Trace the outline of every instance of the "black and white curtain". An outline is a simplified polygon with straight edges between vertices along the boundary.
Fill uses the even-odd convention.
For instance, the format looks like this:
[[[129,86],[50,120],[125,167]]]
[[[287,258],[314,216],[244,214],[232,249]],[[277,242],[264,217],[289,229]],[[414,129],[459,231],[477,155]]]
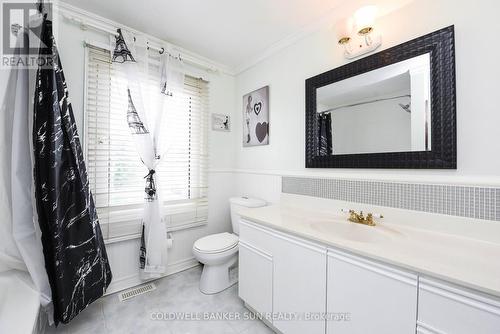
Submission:
[[[332,142],[332,119],[330,113],[323,114],[318,114],[318,136],[319,140],[318,147],[318,156],[328,156],[332,155],[333,151]]]
[[[168,110],[169,103],[174,95],[182,93],[184,82],[184,74],[181,60],[166,53],[159,56],[160,66],[156,68],[150,68],[149,52],[143,36],[132,36],[129,32],[118,29],[117,34],[112,42],[114,46],[112,60],[117,68],[121,68],[127,74],[127,105],[123,115],[126,119],[139,156],[145,167],[144,207],[142,221],[142,231],[139,264],[142,278],[146,279],[158,277],[166,272],[167,258],[167,230],[163,220],[162,203],[159,185],[160,181],[156,172],[157,167],[168,153],[169,148],[160,146],[165,141],[160,138],[165,135],[162,130],[164,115]]]
[[[90,192],[83,155],[71,105],[68,99],[68,91],[57,49],[53,38],[51,21],[45,19],[42,24],[41,41],[46,46],[40,48],[40,56],[49,57],[54,61],[51,67],[40,67],[37,72],[34,105],[33,132],[34,160],[34,176],[36,204],[38,220],[42,234],[42,242],[46,268],[52,292],[55,323],[67,323],[90,304],[104,294],[112,278],[102,234],[92,196]]]

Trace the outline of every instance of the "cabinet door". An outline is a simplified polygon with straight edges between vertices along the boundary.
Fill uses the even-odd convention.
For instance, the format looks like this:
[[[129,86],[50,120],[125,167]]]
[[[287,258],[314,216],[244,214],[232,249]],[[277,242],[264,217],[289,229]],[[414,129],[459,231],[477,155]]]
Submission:
[[[273,307],[274,317],[273,325],[284,334],[324,334],[326,323],[324,317],[326,310],[326,248],[291,237],[278,235],[275,241],[273,253],[274,269],[273,300]]]
[[[327,334],[356,334],[373,333],[396,334],[414,334],[416,330],[417,304],[417,276],[400,270],[345,253],[328,250],[328,293],[327,312],[333,317],[327,321]],[[333,315],[348,313],[348,319],[335,319]]]
[[[471,333],[492,334],[500,333],[500,299],[487,296],[435,280],[424,278],[420,278],[419,287],[419,311],[418,320],[419,326],[432,332],[439,333],[467,334]]]
[[[239,296],[251,307],[257,312],[268,313],[272,313],[272,293],[273,271],[273,261],[271,256],[251,246],[240,241],[239,248]]]

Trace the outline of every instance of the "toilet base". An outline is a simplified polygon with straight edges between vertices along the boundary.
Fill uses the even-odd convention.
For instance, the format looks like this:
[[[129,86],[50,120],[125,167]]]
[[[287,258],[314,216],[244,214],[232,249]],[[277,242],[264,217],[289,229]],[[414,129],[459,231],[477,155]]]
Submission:
[[[216,265],[209,265],[205,264],[201,276],[199,286],[201,292],[205,294],[215,294],[220,292],[224,290],[237,283],[237,277],[230,277],[230,269],[236,265],[238,258],[236,253],[228,262],[222,264]]]

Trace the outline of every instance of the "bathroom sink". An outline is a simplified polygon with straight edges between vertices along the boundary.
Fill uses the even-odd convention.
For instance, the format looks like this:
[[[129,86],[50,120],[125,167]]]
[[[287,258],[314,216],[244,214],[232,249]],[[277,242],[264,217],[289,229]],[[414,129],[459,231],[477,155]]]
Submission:
[[[379,225],[375,226],[370,226],[340,221],[328,221],[317,221],[310,223],[311,228],[319,232],[327,234],[336,237],[349,240],[349,241],[369,243],[383,242],[402,234],[400,232],[384,226]]]

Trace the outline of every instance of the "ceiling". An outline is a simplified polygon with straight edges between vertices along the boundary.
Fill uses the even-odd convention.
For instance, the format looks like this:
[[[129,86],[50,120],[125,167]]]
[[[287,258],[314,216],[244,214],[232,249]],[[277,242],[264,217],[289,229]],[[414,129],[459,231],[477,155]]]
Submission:
[[[181,1],[163,0],[148,0],[144,1],[130,0],[62,0],[67,3],[112,20],[172,43],[232,68],[235,68],[251,61],[277,42],[301,32],[305,27],[348,0],[253,0],[249,1],[239,0],[185,0]]]

